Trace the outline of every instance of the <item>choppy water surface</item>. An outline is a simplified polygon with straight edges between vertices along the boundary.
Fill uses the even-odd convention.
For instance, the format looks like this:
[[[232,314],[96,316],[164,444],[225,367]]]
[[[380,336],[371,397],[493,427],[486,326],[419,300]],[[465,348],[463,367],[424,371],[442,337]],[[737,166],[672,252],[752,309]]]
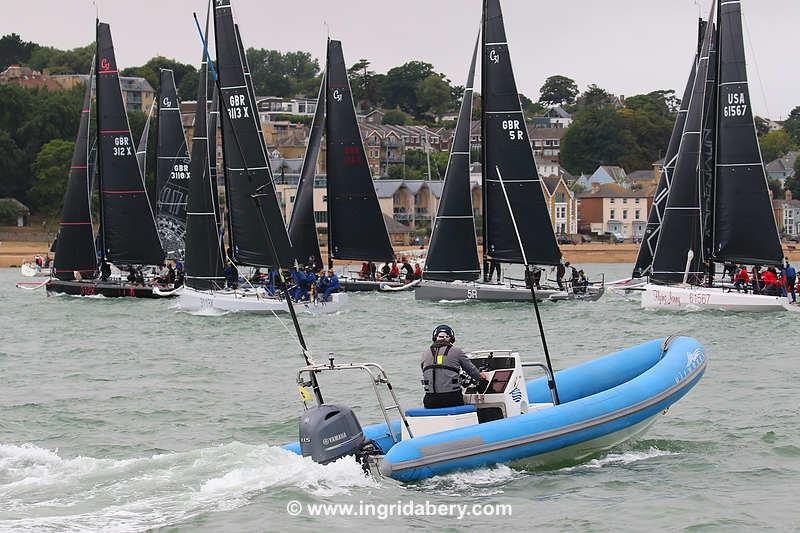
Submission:
[[[230,314],[216,317],[194,316],[172,310],[173,302],[45,297],[44,291],[15,290],[16,270],[0,272],[0,529],[18,531],[94,530],[131,531],[159,528],[218,531],[343,530],[355,527],[448,529],[516,527],[528,530],[638,531],[659,529],[736,530],[800,528],[797,493],[800,476],[800,369],[796,314],[657,313],[640,311],[638,298],[607,294],[597,303],[569,302],[541,305],[555,366],[562,368],[654,338],[677,332],[694,336],[706,346],[710,366],[703,380],[640,440],[584,462],[537,472],[505,466],[444,476],[409,485],[364,477],[355,462],[347,459],[325,467],[281,451],[276,445],[295,439],[300,404],[294,374],[302,360],[292,336],[276,318]],[[416,303],[411,293],[351,294],[348,310],[329,316],[300,318],[318,360],[335,351],[338,361],[377,361],[386,368],[406,407],[420,402],[418,357],[436,323],[452,323],[464,349],[517,347],[528,361],[543,358],[530,304]],[[378,421],[368,384],[354,375],[351,383],[325,381],[326,398],[356,406],[363,423]],[[395,516],[412,508],[423,512],[434,504],[510,504],[512,516]],[[306,504],[351,504],[369,516],[311,517]],[[615,279],[627,275],[628,265],[590,265],[588,271]],[[298,518],[286,513],[291,500],[304,506]]]

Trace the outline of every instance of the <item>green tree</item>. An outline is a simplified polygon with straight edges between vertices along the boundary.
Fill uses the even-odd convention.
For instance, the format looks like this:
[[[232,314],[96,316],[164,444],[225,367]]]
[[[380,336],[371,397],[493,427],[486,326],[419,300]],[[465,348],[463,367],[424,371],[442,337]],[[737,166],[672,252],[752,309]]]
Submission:
[[[252,77],[255,92],[257,96],[267,96],[292,97],[299,94],[314,95],[318,93],[320,80],[319,73],[319,62],[307,52],[299,51],[282,53],[276,50],[249,48],[246,54]]]
[[[61,139],[55,139],[42,146],[32,166],[34,181],[29,196],[32,204],[30,207],[38,212],[49,215],[57,215],[62,205],[71,160],[74,147],[74,142]]]
[[[416,89],[418,102],[421,110],[434,115],[439,115],[451,109],[452,103],[450,85],[442,74],[432,74],[419,82]]]
[[[619,160],[627,151],[630,139],[624,134],[625,122],[615,109],[607,107],[587,108],[577,112],[573,123],[567,131],[561,143],[561,162],[567,170],[574,174],[593,172],[601,164],[618,164]]]
[[[350,81],[354,102],[357,104],[363,102],[367,107],[372,108],[379,107],[381,102],[381,87],[385,76],[381,74],[377,74],[373,71],[369,69],[370,61],[362,58],[348,69],[348,76]]]
[[[617,104],[617,100],[612,94],[601,88],[593,84],[577,98],[575,105],[577,109],[588,108],[596,108],[608,106],[614,106]]]
[[[575,99],[579,92],[577,85],[573,79],[560,75],[555,75],[547,78],[540,90],[540,102],[550,105],[562,105],[574,103]]]
[[[29,61],[29,66],[34,69],[42,71],[46,69],[52,74],[69,74],[76,73],[87,74],[90,72],[96,44],[92,43],[85,46],[76,48],[69,50],[62,50],[51,47],[47,47],[37,46],[32,52]]]
[[[28,161],[23,151],[19,148],[14,140],[8,132],[0,130],[0,163],[0,197],[14,197],[20,199],[24,198],[27,186],[28,176]]]
[[[402,110],[416,117],[420,116],[427,110],[419,103],[418,84],[435,73],[432,64],[420,61],[410,61],[401,66],[390,69],[387,73],[382,86],[382,95],[385,106],[393,108],[398,107]]]
[[[406,114],[399,110],[395,109],[396,110],[390,110],[386,112],[382,120],[382,123],[388,125],[404,125],[408,122],[408,118]]]
[[[792,139],[793,142],[800,145],[800,106],[793,109],[784,123],[784,129]]]
[[[759,137],[766,134],[770,132],[770,126],[768,120],[758,116],[754,116],[754,120],[757,132]]]
[[[768,178],[768,186],[772,193],[774,199],[784,199],[784,190],[780,180],[775,178]]]
[[[534,102],[522,93],[519,93],[519,97],[522,108],[528,115],[535,116],[541,116],[545,114],[548,110],[546,106],[539,102]]]
[[[160,84],[160,73],[161,69],[172,69],[179,98],[183,100],[191,100],[196,98],[196,91],[199,75],[197,70],[192,64],[186,64],[161,56],[156,56],[147,61],[144,65],[136,67],[130,67],[123,70],[120,75],[126,76],[143,77],[157,90]]]
[[[761,148],[762,156],[765,163],[770,162],[784,155],[790,151],[794,150],[796,146],[789,134],[784,130],[775,130],[767,133],[760,137],[759,141]]]
[[[22,41],[19,35],[15,33],[11,33],[3,36],[0,40],[0,71],[4,70],[9,66],[15,64],[27,64],[32,53],[38,46],[35,43]]]

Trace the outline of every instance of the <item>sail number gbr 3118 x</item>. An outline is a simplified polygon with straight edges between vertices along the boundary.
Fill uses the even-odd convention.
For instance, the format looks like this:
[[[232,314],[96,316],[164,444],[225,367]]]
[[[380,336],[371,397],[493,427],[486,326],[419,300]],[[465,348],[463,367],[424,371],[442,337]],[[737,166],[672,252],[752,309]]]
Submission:
[[[229,96],[229,103],[227,107],[227,112],[231,120],[245,118],[249,118],[250,116],[247,98],[244,94],[233,94]]]

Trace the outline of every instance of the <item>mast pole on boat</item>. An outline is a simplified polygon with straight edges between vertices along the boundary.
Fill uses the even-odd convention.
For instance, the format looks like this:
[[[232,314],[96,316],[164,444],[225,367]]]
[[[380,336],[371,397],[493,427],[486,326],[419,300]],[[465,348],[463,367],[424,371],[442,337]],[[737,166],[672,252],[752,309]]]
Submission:
[[[330,169],[326,162],[326,190],[327,194],[326,198],[327,224],[327,244],[328,270],[334,269],[334,259],[332,253],[332,200],[330,184]],[[325,104],[325,139],[326,145],[330,142],[329,122],[328,115],[329,109],[327,100],[329,92],[330,78],[330,33],[328,32],[326,43],[326,58],[324,84],[323,88],[325,96],[324,100]],[[330,148],[326,146],[326,158]]]
[[[521,252],[525,269],[525,275],[526,283],[530,288],[536,317],[546,361],[549,372],[548,381],[548,387],[550,388],[555,405],[559,405],[560,401],[557,390],[554,374],[542,321],[535,292],[535,288],[530,271],[533,265],[529,264],[516,221],[502,176],[499,167],[495,167],[500,185],[503,192],[508,210]]]
[[[279,285],[286,301],[303,354],[304,359],[307,365],[311,364],[308,354],[308,349],[295,311],[282,273],[278,254],[265,218],[260,206],[260,197],[264,195],[261,191],[262,186],[251,197],[258,208],[258,213],[267,237],[267,243],[274,258],[276,259]],[[197,14],[193,13],[194,20],[201,39],[208,64],[217,90],[222,94],[219,79],[209,53],[206,39],[200,27]],[[311,376],[312,388],[318,404],[324,403],[316,375],[312,371]],[[242,155],[242,162],[245,174],[250,173],[237,133],[232,129],[234,139],[237,149]],[[227,106],[224,98],[218,98],[223,111],[227,112]]]

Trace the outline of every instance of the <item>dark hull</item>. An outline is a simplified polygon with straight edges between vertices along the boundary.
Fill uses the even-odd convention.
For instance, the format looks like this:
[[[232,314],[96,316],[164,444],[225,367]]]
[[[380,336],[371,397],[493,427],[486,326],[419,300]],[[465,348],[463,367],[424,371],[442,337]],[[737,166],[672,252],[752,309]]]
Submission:
[[[155,295],[151,286],[147,285],[133,285],[128,283],[106,282],[101,282],[93,280],[79,281],[66,281],[53,279],[47,282],[46,287],[48,294],[63,294],[79,296],[131,297],[136,298],[152,298],[150,299],[170,297],[167,295]]]

